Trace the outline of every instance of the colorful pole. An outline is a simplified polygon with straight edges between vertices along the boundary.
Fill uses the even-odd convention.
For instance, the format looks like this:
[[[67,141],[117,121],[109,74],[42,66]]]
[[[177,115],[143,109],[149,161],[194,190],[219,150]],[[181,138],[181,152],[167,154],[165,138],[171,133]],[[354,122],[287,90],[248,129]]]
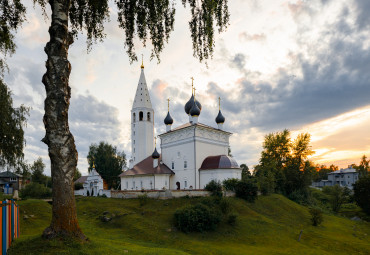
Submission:
[[[6,229],[6,201],[3,201],[2,204],[3,204],[2,209],[2,240],[2,255],[6,255],[7,246],[6,237],[7,234]]]

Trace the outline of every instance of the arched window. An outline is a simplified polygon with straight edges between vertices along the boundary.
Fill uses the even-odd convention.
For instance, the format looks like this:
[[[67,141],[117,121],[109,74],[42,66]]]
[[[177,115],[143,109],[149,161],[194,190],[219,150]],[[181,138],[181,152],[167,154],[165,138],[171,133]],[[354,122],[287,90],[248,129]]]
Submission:
[[[150,121],[151,120],[150,116],[150,112],[148,112],[147,115],[147,121]]]
[[[137,121],[136,120],[136,113],[133,113],[133,122]]]
[[[143,121],[143,113],[141,110],[139,113],[139,121]]]

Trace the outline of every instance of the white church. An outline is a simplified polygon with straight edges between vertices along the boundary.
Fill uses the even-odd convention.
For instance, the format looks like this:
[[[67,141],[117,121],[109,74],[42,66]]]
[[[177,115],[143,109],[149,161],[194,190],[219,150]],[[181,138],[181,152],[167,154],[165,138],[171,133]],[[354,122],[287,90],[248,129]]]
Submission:
[[[131,112],[131,142],[132,154],[129,163],[129,169],[125,171],[119,176],[121,180],[121,190],[180,190],[203,189],[211,180],[222,181],[231,178],[241,179],[241,170],[234,158],[228,156],[229,137],[233,134],[222,129],[225,119],[220,110],[215,120],[217,127],[213,127],[203,124],[198,121],[202,108],[201,104],[195,98],[195,89],[185,107],[185,112],[189,117],[189,122],[172,129],[173,120],[168,109],[168,113],[164,121],[166,132],[159,135],[160,141],[161,154],[158,153],[154,136],[154,113],[144,73],[144,67],[142,63],[140,77]]]

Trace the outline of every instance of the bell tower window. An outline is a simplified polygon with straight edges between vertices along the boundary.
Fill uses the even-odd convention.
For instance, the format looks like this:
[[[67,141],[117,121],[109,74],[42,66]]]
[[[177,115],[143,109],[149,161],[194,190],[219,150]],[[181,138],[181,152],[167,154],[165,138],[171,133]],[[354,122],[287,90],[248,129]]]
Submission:
[[[143,113],[141,110],[139,113],[139,121],[143,121]]]
[[[133,113],[133,122],[137,121],[136,120],[136,115],[137,114]]]
[[[147,121],[151,121],[150,111],[149,113],[148,111],[147,116]]]

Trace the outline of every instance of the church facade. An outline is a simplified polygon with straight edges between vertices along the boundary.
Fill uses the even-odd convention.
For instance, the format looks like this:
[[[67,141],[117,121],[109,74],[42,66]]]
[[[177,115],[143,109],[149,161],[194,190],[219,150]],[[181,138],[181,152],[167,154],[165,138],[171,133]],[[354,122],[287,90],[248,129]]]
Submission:
[[[202,109],[201,103],[195,98],[195,89],[184,108],[185,112],[189,117],[189,122],[172,129],[173,119],[168,108],[168,112],[164,122],[166,126],[166,132],[159,135],[160,141],[161,154],[158,153],[154,136],[154,113],[144,73],[144,68],[142,64],[140,77],[131,113],[131,141],[132,155],[129,161],[129,169],[121,174],[121,190],[158,190],[169,189],[173,190],[192,189],[203,189],[211,180],[222,181],[231,178],[241,179],[241,170],[234,158],[228,156],[229,138],[233,133],[223,130],[224,117],[220,108],[216,119],[217,128],[197,122]]]

